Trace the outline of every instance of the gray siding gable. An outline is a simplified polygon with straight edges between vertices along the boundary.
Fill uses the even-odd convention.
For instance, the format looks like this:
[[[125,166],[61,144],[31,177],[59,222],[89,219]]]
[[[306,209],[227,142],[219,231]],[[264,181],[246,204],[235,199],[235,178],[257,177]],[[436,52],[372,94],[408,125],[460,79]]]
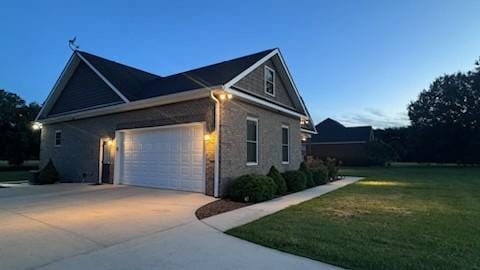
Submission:
[[[81,60],[78,65],[49,112],[48,111],[48,116],[86,109],[96,107],[104,106],[121,103],[124,101],[92,70]]]
[[[290,108],[298,112],[303,113],[302,105],[301,102],[295,93],[294,87],[291,84],[286,71],[283,66],[277,54],[255,69],[235,84],[233,87],[239,90],[248,92],[262,98],[284,106],[285,107]],[[265,66],[267,66],[275,71],[275,96],[272,96],[264,92],[264,78]]]

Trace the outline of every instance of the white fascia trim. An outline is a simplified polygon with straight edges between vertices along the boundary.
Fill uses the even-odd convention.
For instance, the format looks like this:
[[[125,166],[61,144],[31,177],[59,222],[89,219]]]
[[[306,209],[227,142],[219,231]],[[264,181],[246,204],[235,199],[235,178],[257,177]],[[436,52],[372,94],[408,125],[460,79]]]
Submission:
[[[234,97],[238,97],[247,100],[252,101],[259,104],[272,109],[294,116],[302,118],[308,117],[304,115],[288,109],[274,104],[268,101],[263,100],[255,97],[251,95],[230,88],[225,90],[227,93],[231,93]]]
[[[247,75],[264,63],[273,56],[278,55],[283,67],[285,70],[289,80],[292,85],[304,111],[307,115],[302,115],[302,117],[307,119],[312,120],[310,115],[304,103],[303,99],[300,95],[298,90],[293,80],[290,72],[283,58],[283,57],[278,48],[267,55],[245,70],[224,85],[224,88],[227,89],[231,88],[235,84]],[[316,129],[314,126],[315,131],[316,133]]]
[[[46,118],[48,119],[39,120],[40,123],[44,124],[48,124],[58,122],[80,119],[102,115],[122,112],[140,109],[157,106],[175,103],[202,98],[209,97],[211,89],[202,88],[200,89],[192,90],[174,94],[162,96],[125,103],[120,104],[91,110],[83,111],[71,114],[68,114],[56,117]]]
[[[279,52],[277,48],[270,53],[265,56],[254,64],[248,68],[246,69],[238,75],[224,85],[225,88],[229,88],[235,84],[239,81],[258,67]]]
[[[64,77],[65,76],[67,71],[70,67],[73,61],[75,54],[72,54],[69,59],[67,63],[64,67],[59,77],[55,83],[52,89],[47,97],[45,101],[42,105],[40,110],[35,119],[35,121],[38,121],[39,118],[43,113],[45,109],[50,102],[54,95],[54,93],[58,91],[57,88],[61,81],[63,81]]]
[[[318,134],[318,132],[316,131],[309,130],[301,128],[301,132],[312,134]]]
[[[290,72],[286,64],[282,55],[278,49],[276,50],[283,67],[285,69],[290,82],[291,83],[300,102],[305,113],[306,112],[308,115],[308,112],[305,105],[303,100],[294,82]]]
[[[75,51],[76,55],[83,61],[87,64],[87,66],[95,72],[111,89],[126,103],[128,103],[130,102],[116,87],[101,74],[98,70],[77,51]]]

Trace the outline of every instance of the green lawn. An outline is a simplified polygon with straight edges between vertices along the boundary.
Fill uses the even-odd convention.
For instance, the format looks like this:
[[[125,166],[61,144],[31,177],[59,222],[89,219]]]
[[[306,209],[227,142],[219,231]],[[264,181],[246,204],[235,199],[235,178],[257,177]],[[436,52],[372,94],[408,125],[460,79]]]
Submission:
[[[13,181],[23,180],[27,180],[28,179],[30,174],[29,171],[0,171],[0,182]]]
[[[343,267],[353,269],[449,269],[480,269],[480,168],[432,167],[400,167],[396,168],[350,168],[343,170],[344,174],[368,177],[361,181],[320,197],[289,208],[246,225],[231,230],[227,233],[259,244]]]

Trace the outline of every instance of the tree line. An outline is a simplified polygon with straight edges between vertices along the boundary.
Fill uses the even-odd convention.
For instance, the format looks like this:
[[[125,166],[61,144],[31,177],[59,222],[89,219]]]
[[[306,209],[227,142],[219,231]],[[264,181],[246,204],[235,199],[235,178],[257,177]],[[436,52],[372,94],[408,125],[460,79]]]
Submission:
[[[459,72],[452,74],[446,74],[434,80],[429,87],[421,92],[416,100],[410,103],[407,108],[411,125],[407,127],[389,128],[375,131],[375,136],[388,144],[394,149],[400,161],[451,163],[460,163],[465,164],[480,163],[480,61],[476,61],[474,69],[467,72]]]
[[[32,129],[33,122],[41,107],[38,103],[33,102],[28,104],[20,97],[16,94],[0,89],[0,160],[8,160],[11,165],[18,165],[22,164],[24,160],[31,159],[35,160],[39,158],[40,138],[40,132]]]

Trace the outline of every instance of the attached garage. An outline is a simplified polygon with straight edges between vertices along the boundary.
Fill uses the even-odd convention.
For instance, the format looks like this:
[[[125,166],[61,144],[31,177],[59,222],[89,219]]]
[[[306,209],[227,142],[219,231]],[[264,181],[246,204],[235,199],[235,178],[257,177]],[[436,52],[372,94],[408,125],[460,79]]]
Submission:
[[[120,184],[153,187],[205,193],[205,154],[204,143],[205,123],[192,123],[186,124],[147,128],[122,130],[116,132],[116,136],[118,151],[115,160],[115,183]]]

